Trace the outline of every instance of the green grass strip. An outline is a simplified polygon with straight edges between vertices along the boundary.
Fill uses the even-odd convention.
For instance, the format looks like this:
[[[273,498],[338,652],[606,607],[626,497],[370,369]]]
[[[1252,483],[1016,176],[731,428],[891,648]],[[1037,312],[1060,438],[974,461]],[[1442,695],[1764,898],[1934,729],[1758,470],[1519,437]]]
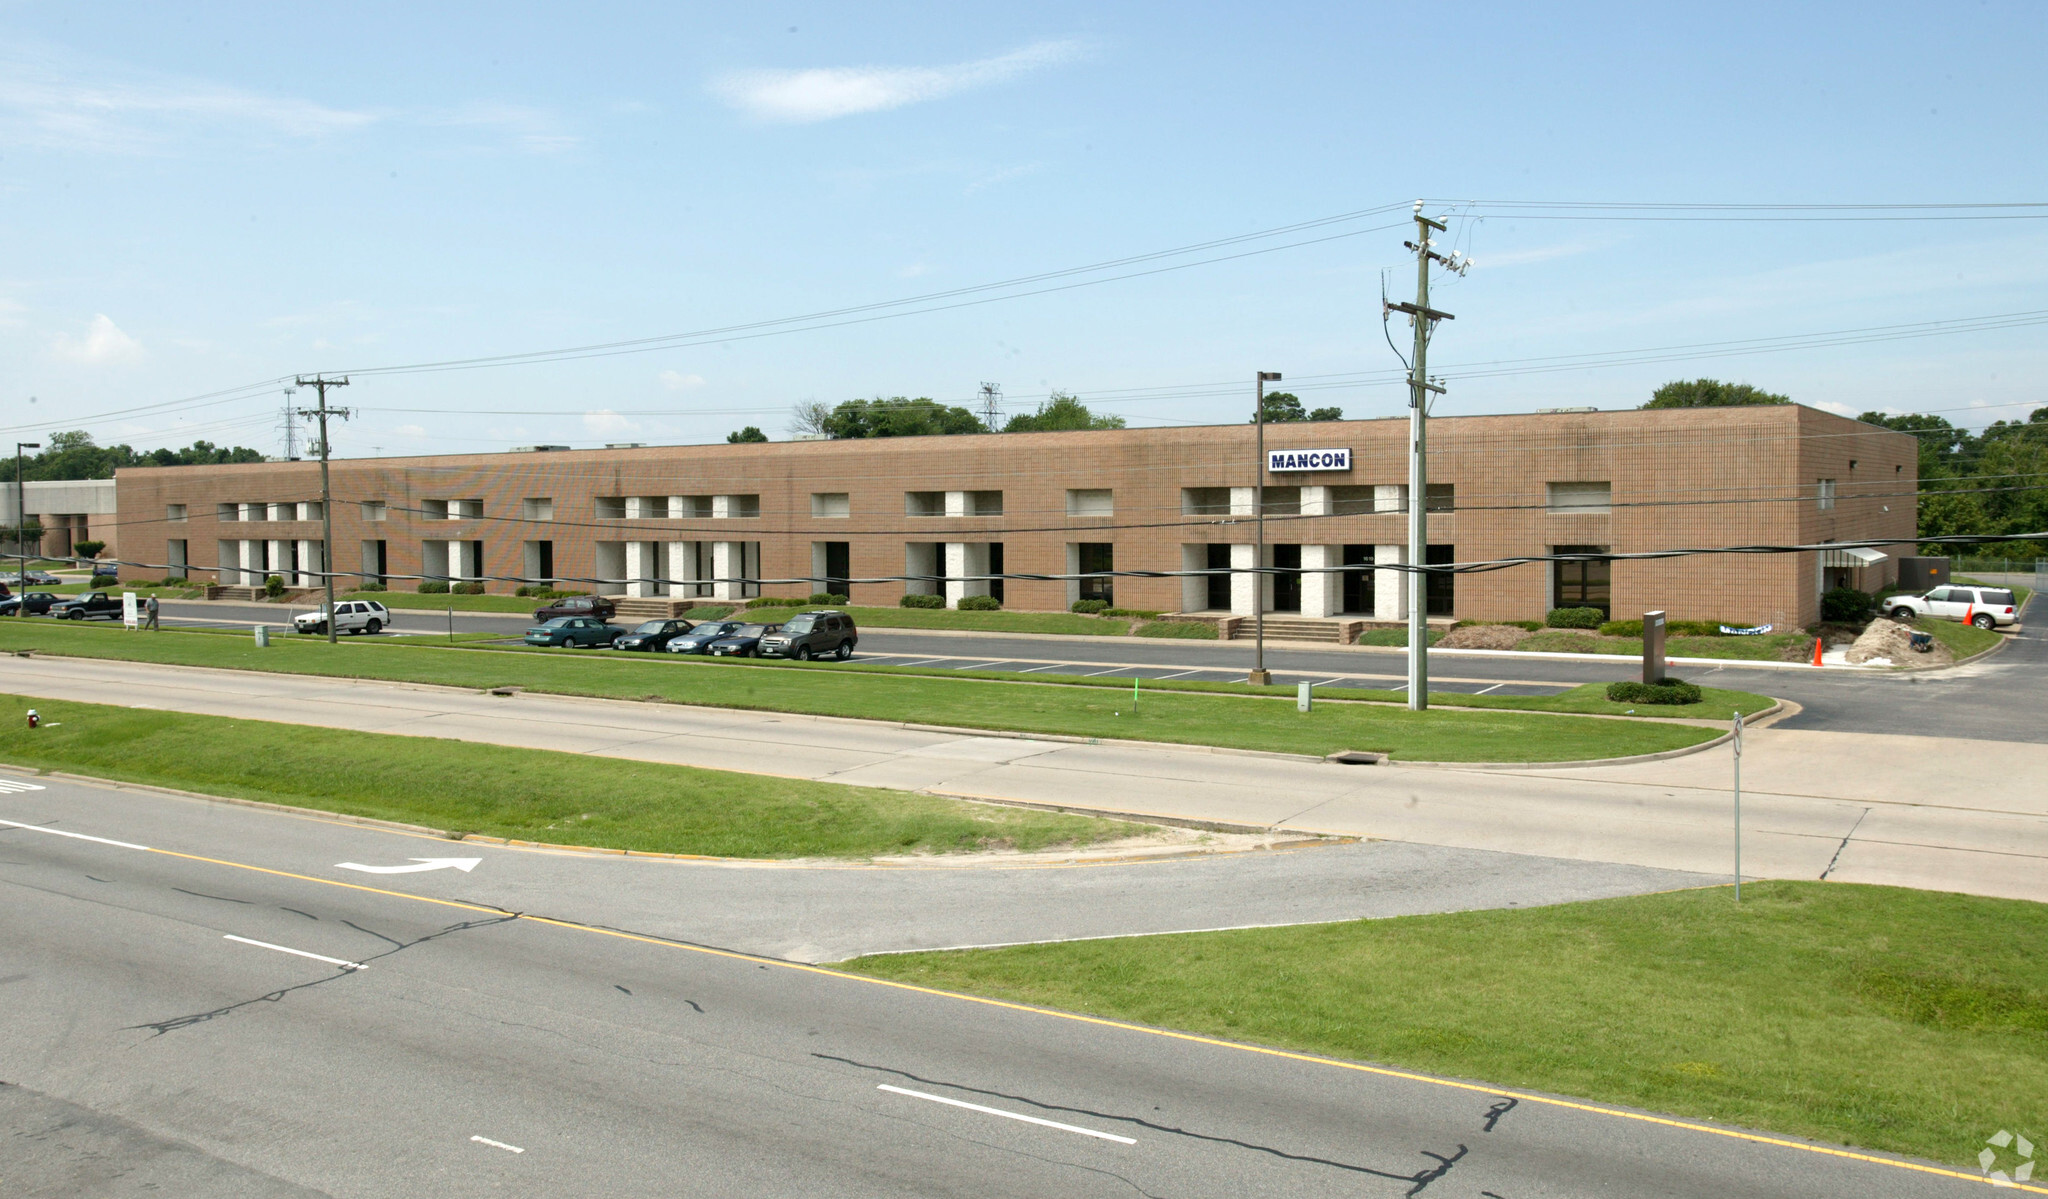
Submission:
[[[1567,761],[1658,752],[1694,745],[1718,735],[1717,729],[1682,724],[1449,708],[1422,713],[1365,704],[1319,704],[1306,715],[1278,699],[1247,701],[1181,691],[1147,690],[1134,709],[1126,689],[1031,686],[971,678],[915,676],[819,667],[760,668],[662,655],[627,655],[604,651],[497,651],[349,637],[333,647],[319,639],[287,637],[259,650],[248,637],[170,630],[154,633],[36,620],[21,624],[0,620],[0,650],[33,649],[76,656],[484,688],[514,684],[553,693],[636,699],[1101,738],[1123,738],[1319,755],[1347,749],[1376,751],[1422,761]]]
[[[1517,910],[1484,911],[1297,927],[864,958],[847,968],[876,976],[1222,1037],[1589,1098],[1934,1159],[1973,1170],[1986,1138],[2048,1111],[2048,905],[1899,889],[1827,883],[1765,883],[1746,886],[1739,908],[1725,888]]]
[[[1013,848],[1023,851],[1085,844],[1139,834],[1147,827],[1126,822],[970,803],[908,792],[537,750],[10,696],[0,702],[0,761],[420,825],[441,830],[560,844],[749,858],[840,857]],[[45,727],[27,730],[24,712],[36,707]]]

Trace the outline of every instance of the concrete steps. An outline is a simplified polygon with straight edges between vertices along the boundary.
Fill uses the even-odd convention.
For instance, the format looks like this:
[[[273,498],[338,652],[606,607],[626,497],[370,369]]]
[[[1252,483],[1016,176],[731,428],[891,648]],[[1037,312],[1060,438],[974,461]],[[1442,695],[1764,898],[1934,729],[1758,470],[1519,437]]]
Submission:
[[[615,608],[616,620],[636,620],[668,619],[679,617],[692,608],[714,602],[704,599],[616,596],[611,598]],[[546,601],[536,601],[538,606]]]

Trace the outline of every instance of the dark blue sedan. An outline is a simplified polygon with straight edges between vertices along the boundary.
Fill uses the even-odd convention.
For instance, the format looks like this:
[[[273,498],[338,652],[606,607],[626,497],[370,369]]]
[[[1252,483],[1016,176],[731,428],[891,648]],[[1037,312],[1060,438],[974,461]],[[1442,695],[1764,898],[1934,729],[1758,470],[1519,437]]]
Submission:
[[[696,625],[687,632],[669,640],[665,648],[668,653],[705,654],[712,643],[737,631],[743,626],[743,622],[733,621],[712,621]]]
[[[761,638],[780,629],[780,624],[744,624],[730,633],[711,642],[706,652],[712,656],[758,657]]]

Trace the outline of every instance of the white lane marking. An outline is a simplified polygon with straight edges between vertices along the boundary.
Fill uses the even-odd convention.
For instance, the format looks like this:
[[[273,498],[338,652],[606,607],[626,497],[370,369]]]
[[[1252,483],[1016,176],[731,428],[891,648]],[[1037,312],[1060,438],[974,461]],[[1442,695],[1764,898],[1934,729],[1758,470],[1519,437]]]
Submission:
[[[1494,684],[1494,685],[1473,693],[1476,695],[1484,695],[1508,684],[1506,682]]]
[[[1160,677],[1153,681],[1163,681],[1185,677],[1196,674],[1203,673],[1201,669],[1196,669],[1181,672]]]
[[[42,826],[0,819],[0,826],[4,826],[102,844],[121,848],[148,851],[150,847],[103,838]]]
[[[478,1135],[473,1135],[470,1139],[471,1141],[511,1152],[515,1154],[523,1154],[525,1149]]]
[[[352,970],[368,969],[364,964],[317,954],[284,946],[263,942],[230,934],[224,935],[224,939],[252,946],[259,947],[332,964]]]
[[[46,789],[41,785],[10,779],[0,778],[0,793],[19,793]]]
[[[1032,667],[1019,673],[1028,673],[1053,669],[1055,666],[1064,665],[1063,663],[1054,663]]]
[[[481,862],[482,858],[412,858],[413,865],[385,866],[373,866],[350,862],[336,864],[336,868],[348,869],[367,873],[388,875],[421,872],[449,868],[457,869],[467,873]]]
[[[878,1090],[917,1098],[1010,1119],[1128,1145],[1135,1145],[1135,1139],[998,1109],[941,1096],[897,1087],[886,1084],[878,1084]]]
[[[1010,660],[1004,659],[1000,659],[980,663],[969,666],[956,667],[953,669],[964,670],[977,670],[1000,664]]]
[[[955,660],[946,658],[930,658],[917,661],[900,663],[898,664],[909,667],[913,667],[932,665],[936,663]]]

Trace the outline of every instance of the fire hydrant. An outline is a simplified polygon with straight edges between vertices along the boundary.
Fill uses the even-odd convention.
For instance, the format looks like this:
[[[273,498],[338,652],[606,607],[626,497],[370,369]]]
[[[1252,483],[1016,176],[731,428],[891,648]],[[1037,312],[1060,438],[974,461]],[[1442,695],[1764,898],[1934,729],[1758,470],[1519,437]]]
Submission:
[[[34,709],[29,709],[27,713],[27,723],[29,728],[33,729],[39,726],[40,721],[38,712]]]

